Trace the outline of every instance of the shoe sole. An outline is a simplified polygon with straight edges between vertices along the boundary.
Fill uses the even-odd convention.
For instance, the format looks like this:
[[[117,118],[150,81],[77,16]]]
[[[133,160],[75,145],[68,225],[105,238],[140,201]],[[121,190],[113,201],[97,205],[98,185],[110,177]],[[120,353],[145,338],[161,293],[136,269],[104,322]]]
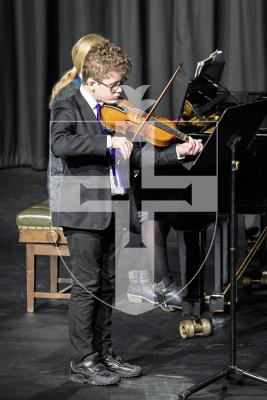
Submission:
[[[131,302],[140,304],[144,301],[146,301],[152,304],[158,304],[160,303],[151,300],[142,296],[135,295],[128,293],[127,292],[128,301]]]
[[[166,312],[169,312],[182,311],[182,306],[169,305],[164,303],[161,303],[160,306],[161,309]]]
[[[122,374],[118,372],[118,374],[119,374],[121,378],[134,378],[139,377],[143,374],[141,373],[137,373],[133,375]]]
[[[81,374],[71,374],[70,376],[70,380],[73,382],[80,384],[86,384],[96,386],[105,386],[117,384],[120,382],[120,379],[114,379],[114,382],[104,383],[98,383],[89,378],[88,378]]]

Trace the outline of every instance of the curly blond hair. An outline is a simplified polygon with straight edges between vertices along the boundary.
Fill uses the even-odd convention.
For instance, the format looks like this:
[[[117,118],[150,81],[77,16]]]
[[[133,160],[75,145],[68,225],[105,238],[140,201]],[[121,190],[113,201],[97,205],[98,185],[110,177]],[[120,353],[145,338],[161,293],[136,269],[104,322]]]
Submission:
[[[79,39],[74,45],[71,52],[72,60],[73,64],[73,68],[64,73],[60,80],[53,86],[52,92],[49,101],[49,108],[51,108],[55,98],[61,90],[77,77],[77,76],[81,71],[84,60],[89,51],[96,45],[101,44],[107,43],[110,41],[101,35],[92,33],[84,36]]]
[[[113,72],[118,72],[124,75],[130,72],[132,68],[132,62],[129,56],[124,53],[120,47],[110,42],[94,46],[88,53],[84,60],[82,68],[82,75],[83,83],[86,83],[88,78],[91,78],[95,80],[101,80],[107,77],[108,73]]]

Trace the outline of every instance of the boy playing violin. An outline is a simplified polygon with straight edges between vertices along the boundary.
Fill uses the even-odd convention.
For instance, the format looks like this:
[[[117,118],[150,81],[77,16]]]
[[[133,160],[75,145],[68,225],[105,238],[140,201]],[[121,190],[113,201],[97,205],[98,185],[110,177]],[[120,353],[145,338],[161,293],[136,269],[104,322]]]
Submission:
[[[53,213],[53,223],[64,228],[64,232],[67,237],[74,279],[69,308],[69,329],[72,357],[70,367],[71,381],[96,385],[109,385],[118,383],[122,377],[133,377],[141,375],[141,367],[127,363],[112,350],[111,327],[112,302],[114,295],[115,263],[115,218],[109,207],[90,210],[90,203],[86,210],[75,210],[65,207]],[[133,158],[134,162],[139,162],[141,148],[133,149],[133,144],[124,137],[107,135],[99,123],[102,103],[115,103],[122,93],[121,86],[124,82],[125,75],[130,72],[132,65],[130,58],[117,46],[111,43],[104,43],[91,49],[84,61],[82,71],[82,84],[78,93],[67,99],[57,101],[54,106],[53,121],[51,121],[51,146],[53,154],[62,159],[64,168],[64,177],[69,183],[70,196],[78,191],[80,204],[92,201],[94,205],[111,202],[117,202],[128,197],[130,191],[120,185],[118,173],[111,155],[112,148],[119,150],[123,159]],[[191,139],[187,143],[171,146],[165,150],[157,152],[155,160],[177,163],[177,150],[183,156],[201,151],[202,143]],[[82,189],[81,178],[92,178],[95,186],[91,188],[85,188],[85,198],[82,199]],[[63,201],[66,192],[62,196]]]

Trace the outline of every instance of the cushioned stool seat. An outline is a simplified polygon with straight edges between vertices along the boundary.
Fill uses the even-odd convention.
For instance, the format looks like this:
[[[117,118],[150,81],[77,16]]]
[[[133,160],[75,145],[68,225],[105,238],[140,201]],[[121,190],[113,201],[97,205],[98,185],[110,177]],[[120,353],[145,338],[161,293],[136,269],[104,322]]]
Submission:
[[[69,253],[66,238],[61,227],[52,227],[50,211],[48,201],[44,201],[43,203],[35,205],[27,209],[20,212],[17,216],[16,220],[19,230],[19,241],[26,243],[26,268],[27,290],[27,312],[34,312],[35,308],[35,298],[46,298],[69,299],[70,294],[65,292],[69,286],[58,292],[58,283],[64,283],[71,284],[71,278],[58,278],[59,262],[59,256],[69,256]],[[46,255],[50,257],[50,292],[39,292],[35,291],[36,285],[36,264],[35,255]]]

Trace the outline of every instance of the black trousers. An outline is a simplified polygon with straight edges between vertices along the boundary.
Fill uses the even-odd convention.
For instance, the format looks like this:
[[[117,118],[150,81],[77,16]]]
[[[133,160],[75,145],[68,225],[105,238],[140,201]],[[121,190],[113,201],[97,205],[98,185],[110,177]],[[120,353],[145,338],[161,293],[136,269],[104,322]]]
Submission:
[[[203,213],[180,213],[175,212],[171,213],[155,213],[155,219],[171,226],[177,231],[183,231],[184,249],[184,264],[185,268],[184,273],[184,283],[192,282],[188,286],[187,291],[183,293],[183,315],[191,315],[198,316],[203,312],[204,289],[204,268],[198,273],[200,266],[204,259],[205,255],[205,251],[202,240],[205,235],[205,228],[215,220],[215,213],[211,213],[207,214]]]
[[[94,359],[99,355],[103,355],[109,353],[112,349],[111,331],[112,327],[111,317],[112,315],[112,303],[114,298],[115,276],[115,254],[119,247],[118,242],[121,242],[122,231],[117,232],[117,247],[115,244],[115,222],[114,215],[108,228],[102,231],[90,230],[64,230],[67,236],[74,279],[69,308],[69,333],[70,339],[72,360],[76,363],[80,362],[85,358]]]

